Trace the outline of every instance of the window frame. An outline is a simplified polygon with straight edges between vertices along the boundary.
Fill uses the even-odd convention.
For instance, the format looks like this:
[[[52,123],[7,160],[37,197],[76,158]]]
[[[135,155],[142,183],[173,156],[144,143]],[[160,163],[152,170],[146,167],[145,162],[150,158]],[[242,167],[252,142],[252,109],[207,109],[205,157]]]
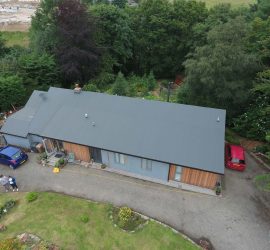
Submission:
[[[152,160],[148,160],[148,159],[141,158],[141,169],[148,171],[152,171]]]

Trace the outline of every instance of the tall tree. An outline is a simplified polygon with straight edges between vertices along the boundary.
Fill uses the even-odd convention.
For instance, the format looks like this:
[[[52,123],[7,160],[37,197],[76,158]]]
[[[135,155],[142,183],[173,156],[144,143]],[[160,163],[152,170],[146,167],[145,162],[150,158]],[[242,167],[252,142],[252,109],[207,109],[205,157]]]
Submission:
[[[128,14],[125,10],[117,8],[116,6],[110,5],[99,4],[91,7],[90,9],[91,13],[95,16],[97,29],[96,28],[95,38],[97,46],[101,48],[103,52],[102,61],[102,73],[109,72],[118,72],[123,69],[126,62],[132,55],[133,38],[134,38],[133,32],[131,29],[131,20]]]
[[[97,69],[99,61],[99,54],[93,39],[94,27],[94,23],[93,19],[87,11],[87,7],[78,0],[63,0],[58,4],[56,12],[56,19],[57,35],[59,39],[56,49],[56,56],[63,78],[65,87],[69,87],[73,82],[78,81],[85,84],[91,77],[93,77]]]
[[[173,76],[178,72],[183,70],[182,64],[192,45],[191,36],[192,38],[192,28],[196,23],[204,21],[207,15],[207,10],[204,3],[195,1],[175,0],[176,1],[160,0],[146,0],[141,2],[138,8],[132,8],[133,26],[135,33],[136,40],[135,41],[134,58],[132,58],[133,66],[139,74],[149,73],[151,69],[157,77],[169,77]]]
[[[31,20],[30,37],[30,47],[39,53],[46,52],[52,54],[55,47],[57,43],[58,37],[56,32],[55,13],[58,4],[60,0],[41,0],[40,4]]]
[[[215,27],[208,33],[207,40],[207,45],[197,48],[190,58],[186,60],[184,64],[186,68],[185,91],[184,95],[180,91],[179,102],[185,102],[191,104],[227,109],[227,114],[230,119],[241,112],[248,100],[250,90],[252,86],[252,81],[259,68],[257,59],[253,54],[249,54],[246,50],[249,28],[245,21],[242,17],[237,17],[224,24],[219,25]]]

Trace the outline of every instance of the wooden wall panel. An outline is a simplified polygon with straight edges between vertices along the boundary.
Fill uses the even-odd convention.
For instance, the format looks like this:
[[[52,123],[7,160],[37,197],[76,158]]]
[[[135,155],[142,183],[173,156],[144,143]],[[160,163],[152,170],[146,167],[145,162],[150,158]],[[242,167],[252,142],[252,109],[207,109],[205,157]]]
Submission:
[[[182,171],[181,182],[185,183],[202,187],[207,188],[211,188],[211,189],[215,187],[216,183],[218,180],[219,175],[209,172],[183,167]]]
[[[86,162],[90,162],[91,157],[90,156],[90,151],[89,147],[76,144],[65,142],[63,142],[63,145],[66,152],[69,153],[71,152],[74,153],[75,157],[76,160],[80,160]]]
[[[176,166],[172,164],[170,164],[169,173],[169,180],[174,180],[176,168]]]

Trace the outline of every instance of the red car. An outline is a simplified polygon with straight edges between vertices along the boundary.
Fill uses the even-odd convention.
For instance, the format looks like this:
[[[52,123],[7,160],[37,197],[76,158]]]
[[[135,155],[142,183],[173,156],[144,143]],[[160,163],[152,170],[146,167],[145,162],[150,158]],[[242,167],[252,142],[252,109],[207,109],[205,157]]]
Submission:
[[[244,171],[246,167],[245,160],[244,148],[240,146],[228,144],[226,144],[225,147],[225,165],[226,167],[231,169],[240,171]]]

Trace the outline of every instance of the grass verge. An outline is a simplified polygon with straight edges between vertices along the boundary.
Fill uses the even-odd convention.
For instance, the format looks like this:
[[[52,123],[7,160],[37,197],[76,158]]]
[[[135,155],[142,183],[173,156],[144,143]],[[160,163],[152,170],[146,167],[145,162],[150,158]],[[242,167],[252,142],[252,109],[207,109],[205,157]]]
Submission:
[[[145,250],[152,249],[175,249],[190,250],[199,249],[198,247],[170,229],[151,221],[141,229],[132,234],[124,232],[119,228],[114,226],[108,215],[109,208],[110,210],[112,205],[96,203],[81,199],[59,194],[46,193],[38,193],[38,199],[30,203],[26,199],[26,193],[9,193],[0,195],[0,204],[2,204],[7,200],[13,199],[18,201],[17,206],[6,216],[0,222],[7,226],[7,230],[0,233],[0,240],[13,237],[24,232],[32,233],[59,246],[63,249],[78,249],[82,250],[87,249],[135,249]],[[82,216],[87,216],[90,220],[82,221]]]
[[[257,187],[257,188],[261,190],[270,192],[270,174],[261,174],[263,175],[259,175],[254,178],[255,183]]]

